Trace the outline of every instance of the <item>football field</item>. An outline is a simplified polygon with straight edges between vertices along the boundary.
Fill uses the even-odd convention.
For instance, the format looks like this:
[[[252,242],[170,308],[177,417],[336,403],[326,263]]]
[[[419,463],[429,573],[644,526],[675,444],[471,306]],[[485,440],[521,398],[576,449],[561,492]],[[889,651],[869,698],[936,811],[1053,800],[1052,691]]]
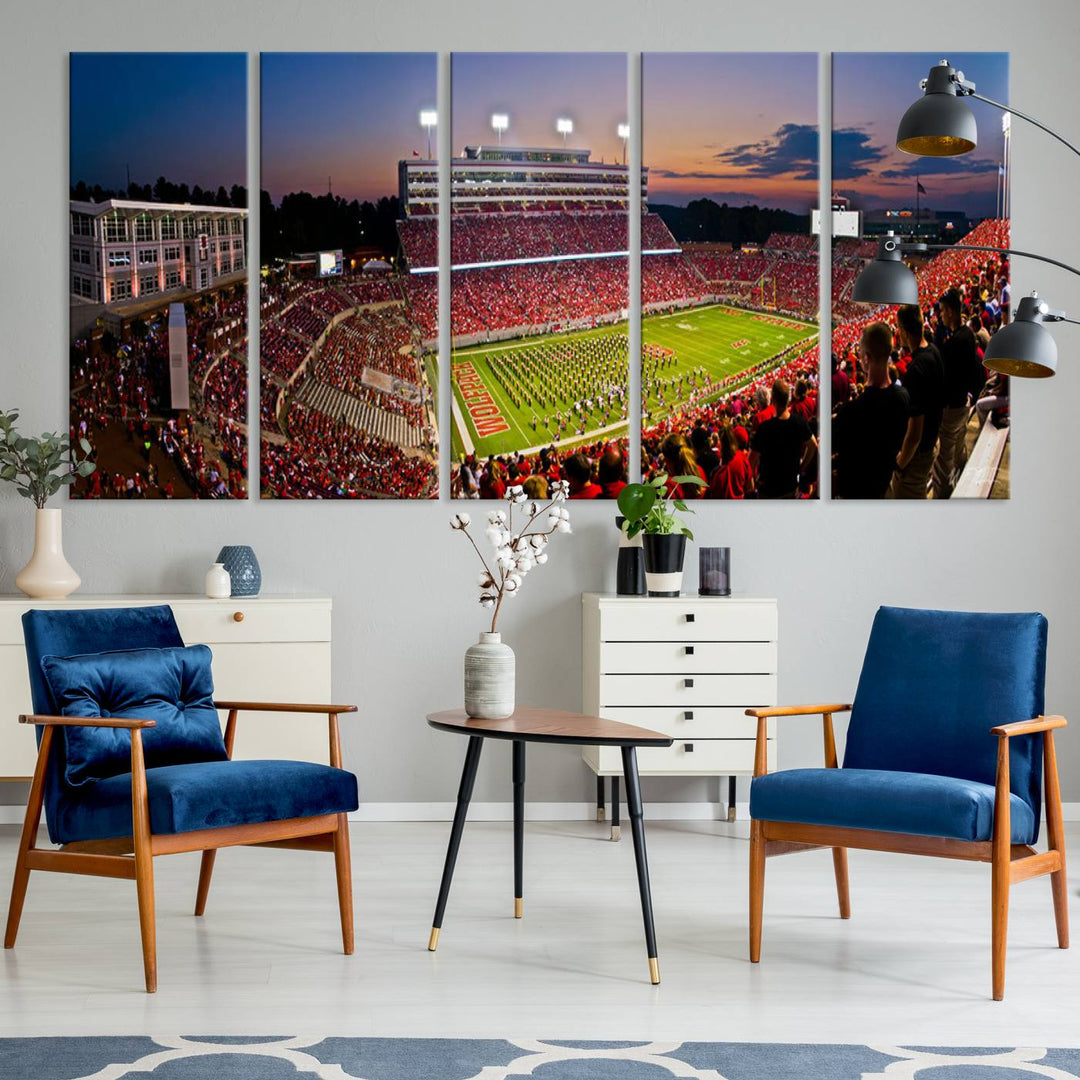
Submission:
[[[469,441],[480,456],[518,451],[553,442],[555,424],[546,429],[544,421],[555,409],[514,402],[503,380],[495,378],[493,362],[505,371],[534,366],[542,348],[556,342],[586,355],[601,343],[588,340],[607,337],[627,338],[626,322],[592,330],[524,339],[455,350],[452,357],[454,410],[453,414],[452,449],[456,460],[464,448],[460,425],[464,424]],[[809,339],[808,347],[817,340],[818,324],[717,305],[643,318],[642,344],[671,351],[676,360],[663,367],[660,376],[667,381],[703,367],[714,384],[769,359],[795,343]],[[612,438],[627,434],[628,422],[621,418],[610,424],[598,423],[581,436],[576,426],[564,432],[557,445],[564,447],[602,437]],[[659,409],[654,395],[642,404],[655,421],[673,406],[671,391],[667,392],[668,409]]]

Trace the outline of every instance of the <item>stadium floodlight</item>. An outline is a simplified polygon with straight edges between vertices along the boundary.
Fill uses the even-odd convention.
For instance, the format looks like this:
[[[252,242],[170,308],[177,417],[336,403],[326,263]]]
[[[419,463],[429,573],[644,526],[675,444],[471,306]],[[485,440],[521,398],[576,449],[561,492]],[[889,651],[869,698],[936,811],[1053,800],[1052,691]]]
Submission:
[[[432,109],[421,109],[419,116],[420,124],[427,129],[427,159],[432,161],[431,148],[431,129],[437,126],[437,111]]]
[[[971,97],[1025,120],[1054,137],[1079,156],[1080,149],[1048,126],[1008,105],[978,94],[974,85],[944,59],[931,68],[928,77],[919,83],[925,94],[908,108],[901,120],[897,131],[896,146],[903,152],[919,156],[948,157],[970,152],[977,146],[977,127],[971,108],[961,99]]]
[[[508,129],[509,123],[509,118],[507,114],[503,113],[494,113],[491,118],[491,126],[496,131],[499,145],[501,144],[502,133]]]
[[[619,123],[617,127],[617,134],[623,143],[623,164],[626,165],[627,149],[627,144],[630,132],[630,128],[628,123]]]
[[[556,121],[556,129],[558,133],[562,134],[564,149],[567,143],[567,136],[573,132],[573,123],[571,119],[567,118],[558,118]]]
[[[1065,312],[1053,311],[1034,294],[1021,299],[1012,322],[1000,328],[990,340],[983,358],[984,366],[993,371],[1024,378],[1045,378],[1055,374],[1057,365],[1057,345],[1042,324],[1046,322],[1068,322],[1080,325],[1080,321],[1067,318]],[[1080,276],[1080,270],[1042,255],[1010,248],[960,244],[950,245],[903,241],[890,232],[880,240],[877,257],[857,276],[851,297],[857,302],[881,305],[918,304],[918,289],[915,275],[902,261],[903,253],[923,253],[929,251],[977,251],[1029,258],[1050,264]]]

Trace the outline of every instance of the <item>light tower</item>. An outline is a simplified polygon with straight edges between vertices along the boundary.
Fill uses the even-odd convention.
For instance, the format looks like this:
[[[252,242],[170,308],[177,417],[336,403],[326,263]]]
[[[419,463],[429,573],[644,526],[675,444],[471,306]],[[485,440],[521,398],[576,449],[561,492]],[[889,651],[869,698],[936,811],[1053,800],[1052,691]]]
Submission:
[[[573,123],[571,119],[567,118],[558,118],[556,121],[556,128],[558,133],[562,134],[564,148],[567,146],[567,135],[573,132]]]
[[[502,133],[508,129],[509,119],[507,114],[503,113],[494,113],[491,118],[491,125],[497,134],[498,144],[501,146]]]
[[[628,123],[620,123],[617,127],[617,135],[622,140],[623,146],[623,164],[626,165],[627,161],[627,144],[630,132],[630,128]]]
[[[437,126],[437,112],[432,109],[424,109],[420,111],[419,118],[421,126],[425,127],[427,132],[427,159],[432,161],[431,146],[431,133],[433,128]]]

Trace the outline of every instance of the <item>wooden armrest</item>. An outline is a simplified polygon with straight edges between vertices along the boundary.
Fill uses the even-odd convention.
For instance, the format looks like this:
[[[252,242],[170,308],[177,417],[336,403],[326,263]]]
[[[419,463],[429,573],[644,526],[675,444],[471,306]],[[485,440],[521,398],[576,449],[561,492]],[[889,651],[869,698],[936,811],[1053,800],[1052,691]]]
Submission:
[[[815,705],[792,706],[780,706],[757,708],[746,708],[745,715],[761,718],[783,716],[810,715],[822,715],[850,711],[852,707],[851,704],[813,704]]]
[[[990,734],[998,737],[1003,738],[1053,730],[1067,726],[1068,721],[1062,716],[1055,715],[1041,717],[995,726],[990,730]]]
[[[30,715],[19,715],[19,723],[43,726],[84,726],[104,728],[142,729],[156,726],[156,721],[151,719],[124,718],[114,717],[77,717]]]
[[[218,710],[277,712],[304,714],[319,714],[324,715],[357,712],[357,705],[280,703],[225,701],[219,701],[215,700],[214,705]]]

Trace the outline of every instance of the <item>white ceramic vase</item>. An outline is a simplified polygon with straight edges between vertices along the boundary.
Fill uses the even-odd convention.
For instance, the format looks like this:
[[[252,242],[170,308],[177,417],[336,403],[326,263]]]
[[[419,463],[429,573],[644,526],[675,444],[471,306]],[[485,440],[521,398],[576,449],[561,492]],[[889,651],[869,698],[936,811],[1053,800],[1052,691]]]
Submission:
[[[231,577],[222,562],[215,562],[209,569],[205,576],[205,595],[209,598],[217,599],[230,598],[232,589]]]
[[[46,508],[36,510],[35,521],[35,543],[32,558],[15,579],[16,587],[30,597],[38,599],[60,599],[68,596],[80,586],[82,580],[64,557],[62,545],[62,510]]]
[[[513,715],[515,704],[515,656],[512,649],[501,642],[501,635],[497,632],[481,632],[477,643],[467,649],[464,662],[464,689],[465,709],[469,718],[502,719]]]

